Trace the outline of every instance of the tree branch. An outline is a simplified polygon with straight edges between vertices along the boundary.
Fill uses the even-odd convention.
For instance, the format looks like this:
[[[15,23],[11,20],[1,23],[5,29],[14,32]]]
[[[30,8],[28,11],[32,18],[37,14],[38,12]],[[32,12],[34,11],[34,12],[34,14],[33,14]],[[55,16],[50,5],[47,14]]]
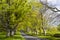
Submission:
[[[50,9],[54,12],[60,12],[60,10],[58,8],[54,7],[54,8],[50,6],[45,3],[45,4],[40,0],[40,3],[44,5],[46,5],[46,7]]]

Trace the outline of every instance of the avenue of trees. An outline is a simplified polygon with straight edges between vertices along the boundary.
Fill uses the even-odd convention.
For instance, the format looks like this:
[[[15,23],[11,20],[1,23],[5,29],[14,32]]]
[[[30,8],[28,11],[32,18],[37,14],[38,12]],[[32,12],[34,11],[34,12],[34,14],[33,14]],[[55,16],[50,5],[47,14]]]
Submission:
[[[46,7],[43,6],[46,5],[41,2],[37,2],[34,0],[28,1],[30,0],[0,0],[0,31],[5,31],[6,32],[6,36],[9,37],[10,36],[14,36],[16,32],[22,30],[28,33],[38,34],[42,34],[46,35],[47,32],[52,32],[53,34],[53,31],[55,32],[59,31],[58,30],[60,30],[60,29],[59,29],[60,27],[59,25],[59,28],[54,27],[52,25],[52,28],[49,24],[48,26],[48,17],[47,19],[48,15],[47,17],[43,15],[45,14],[44,13],[47,11],[45,10],[50,9],[54,12],[60,11],[56,8],[53,8],[47,5],[45,6],[47,6],[47,9],[43,9],[46,8]],[[56,9],[57,9],[57,11],[53,10]],[[53,28],[54,28],[55,29],[53,29]]]
[[[0,28],[2,30],[3,29],[4,31],[6,31],[6,36],[8,37],[8,36],[13,36],[15,33],[17,29],[20,29],[21,27],[24,27],[24,28],[29,26],[29,27],[33,27],[34,26],[35,29],[35,25],[39,25],[41,21],[39,20],[40,18],[37,18],[37,16],[39,16],[40,14],[37,14],[40,13],[37,11],[38,10],[38,8],[40,9],[40,8],[42,5],[38,3],[36,3],[32,1],[24,0],[24,1],[23,0],[0,0]],[[35,7],[39,7],[35,9]],[[39,24],[36,23],[39,23]],[[32,25],[34,25],[32,26]],[[35,4],[34,3],[35,3]],[[37,4],[38,4],[38,5]],[[37,9],[37,10],[36,10]]]

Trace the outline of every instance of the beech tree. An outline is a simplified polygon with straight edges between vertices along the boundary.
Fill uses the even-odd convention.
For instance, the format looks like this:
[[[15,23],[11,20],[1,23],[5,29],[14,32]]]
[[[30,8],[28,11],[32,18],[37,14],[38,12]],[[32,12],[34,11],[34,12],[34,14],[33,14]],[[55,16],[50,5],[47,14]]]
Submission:
[[[5,31],[6,29],[7,34],[6,35],[7,37],[12,36],[14,35],[18,27],[19,23],[23,21],[24,20],[24,16],[31,11],[32,7],[31,6],[31,2],[30,2],[27,0],[0,0],[0,23],[2,26],[0,27],[4,27]]]

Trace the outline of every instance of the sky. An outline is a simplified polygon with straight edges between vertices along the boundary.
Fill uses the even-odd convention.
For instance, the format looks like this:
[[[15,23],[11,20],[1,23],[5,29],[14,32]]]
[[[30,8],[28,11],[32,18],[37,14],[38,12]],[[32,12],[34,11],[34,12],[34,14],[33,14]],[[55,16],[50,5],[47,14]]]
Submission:
[[[60,0],[47,0],[48,5],[52,5],[52,6],[55,6],[57,8],[60,9]],[[51,25],[57,26],[58,24],[60,24],[60,22],[59,21],[60,19],[57,20],[57,17],[56,20],[54,19],[52,23],[50,23]],[[41,0],[42,2],[45,2],[46,0]],[[58,13],[59,16],[60,12]],[[56,21],[55,23],[54,20]],[[52,16],[52,15],[51,15]],[[60,17],[59,17],[60,18]],[[53,23],[54,22],[54,23]],[[53,24],[52,23],[53,23]]]
[[[51,4],[59,9],[60,9],[60,0],[50,0],[46,1],[50,4]],[[54,25],[56,25],[60,24],[59,19],[57,21],[57,17],[56,20],[57,22],[54,23]],[[60,15],[60,12],[59,13]]]
[[[59,9],[60,9],[60,0],[48,0],[47,1],[48,3],[48,4],[56,7]],[[45,1],[47,0],[43,0],[42,0],[40,0],[44,2]]]
[[[49,4],[52,4],[53,5],[59,9],[60,9],[60,0],[47,0]]]

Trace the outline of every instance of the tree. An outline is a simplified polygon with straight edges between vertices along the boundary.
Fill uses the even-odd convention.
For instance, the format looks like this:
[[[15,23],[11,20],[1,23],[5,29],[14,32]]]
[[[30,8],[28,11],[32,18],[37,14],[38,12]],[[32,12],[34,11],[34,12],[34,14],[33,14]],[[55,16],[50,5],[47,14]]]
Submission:
[[[22,24],[19,24],[22,26],[22,30],[24,30],[26,32],[30,32],[36,34],[38,34],[38,29],[40,31],[41,26],[41,22],[42,20],[41,19],[40,8],[42,8],[42,5],[40,3],[36,2],[32,2],[32,8],[31,12],[26,15],[25,16]],[[37,6],[37,4],[38,4],[38,5]]]
[[[60,32],[60,23],[57,28]]]
[[[1,16],[0,21],[2,22],[0,22],[2,26],[3,28],[4,26],[5,31],[6,29],[7,35],[5,36],[10,37],[8,36],[13,36],[18,27],[19,23],[23,21],[24,20],[24,16],[30,12],[32,8],[31,5],[30,1],[29,3],[28,0],[23,0],[25,1],[21,0],[0,0],[0,18]]]

